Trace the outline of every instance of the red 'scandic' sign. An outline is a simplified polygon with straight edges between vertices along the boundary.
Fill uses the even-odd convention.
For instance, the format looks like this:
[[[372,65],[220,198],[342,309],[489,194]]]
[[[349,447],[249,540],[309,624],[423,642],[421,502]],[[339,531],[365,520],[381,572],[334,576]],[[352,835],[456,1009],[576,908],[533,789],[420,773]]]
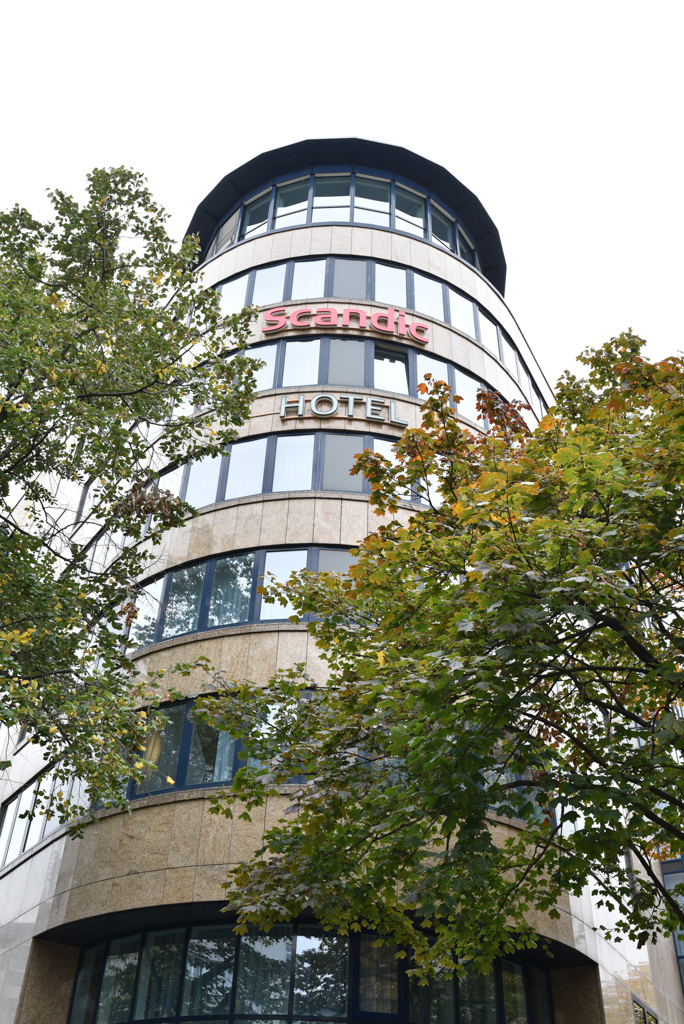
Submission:
[[[285,329],[288,325],[298,329],[333,327],[356,327],[362,330],[373,329],[384,333],[410,337],[423,346],[428,343],[428,325],[420,322],[406,323],[406,313],[402,311],[397,312],[392,306],[383,311],[378,311],[368,315],[364,310],[353,308],[345,308],[341,312],[331,307],[320,307],[315,310],[308,308],[295,309],[288,313],[285,306],[272,308],[264,314],[263,332],[267,333]]]

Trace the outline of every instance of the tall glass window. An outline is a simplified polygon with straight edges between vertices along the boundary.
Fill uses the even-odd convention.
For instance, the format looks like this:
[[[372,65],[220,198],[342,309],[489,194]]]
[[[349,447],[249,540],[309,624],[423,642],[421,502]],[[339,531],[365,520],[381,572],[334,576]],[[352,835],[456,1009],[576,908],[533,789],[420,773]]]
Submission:
[[[325,447],[322,486],[324,490],[335,490],[361,493],[363,489],[363,477],[360,473],[351,477],[350,472],[354,465],[356,454],[363,450],[363,438],[354,435],[336,434],[329,433],[325,437]]]
[[[299,550],[270,551],[266,553],[264,575],[264,582],[273,582],[267,578],[272,576],[276,582],[286,582],[292,573],[306,568],[307,560],[307,552],[304,548]],[[284,608],[280,603],[268,604],[262,600],[260,618],[264,620],[283,619],[292,615],[294,610],[289,603]]]
[[[403,268],[393,267],[380,263],[375,263],[375,301],[385,303],[389,306],[393,306],[405,309],[407,304],[406,272]]]
[[[196,509],[214,503],[217,499],[217,493],[221,464],[221,456],[207,456],[202,459],[191,464],[185,498],[186,502]]]
[[[501,331],[502,348],[503,350],[504,363],[514,376],[515,378],[517,375],[517,360],[515,347],[508,337]]]
[[[290,926],[274,926],[267,936],[254,934],[241,937],[236,990],[235,1012],[241,1014],[254,1014],[263,1015],[286,1014],[288,1009],[292,953],[292,930]]]
[[[440,320],[445,321],[444,311],[443,288],[441,282],[414,272],[414,306],[416,310]]]
[[[338,384],[363,386],[365,381],[365,342],[353,339],[339,338],[330,338],[328,384]]]
[[[131,625],[129,635],[131,643],[137,647],[143,647],[154,642],[157,621],[160,609],[160,605],[164,583],[164,579],[160,578],[137,591],[135,601],[137,608],[137,616]]]
[[[267,443],[267,438],[260,438],[250,441],[245,441],[237,443],[232,446],[229,458],[228,477],[225,496],[226,500],[259,493],[263,490],[263,480]]]
[[[413,977],[409,982],[409,1001],[410,1019],[413,1024],[452,1024],[455,1010],[454,999],[454,985],[453,976],[432,978],[427,986],[419,986]],[[466,1024],[467,1018],[462,1023]]]
[[[286,268],[286,263],[273,265],[256,270],[252,301],[253,305],[261,306],[274,305],[282,301]]]
[[[254,568],[254,554],[248,553],[217,559],[215,567],[208,616],[208,626],[216,626],[236,623],[248,620]]]
[[[309,185],[309,177],[299,181],[291,182],[277,187],[276,191],[274,228],[280,228],[291,227],[306,223],[307,216]]]
[[[480,339],[483,345],[499,359],[499,350],[497,328],[493,321],[492,322],[481,310],[479,315],[480,335]]]
[[[461,371],[456,371],[456,394],[460,396],[461,400],[458,405],[458,412],[473,422],[477,422],[478,417],[477,404],[477,392],[483,387],[482,382]]]
[[[220,732],[203,722],[198,722],[193,725],[191,746],[188,758],[186,781],[188,786],[226,782],[232,779],[236,748],[236,741],[226,732]]]
[[[185,940],[185,929],[170,929],[148,933],[140,964],[135,1011],[135,1018],[145,1019],[170,1016],[175,1013]]]
[[[498,1024],[496,989],[493,971],[486,975],[472,971],[459,980],[459,1005],[461,1021],[465,1024]]]
[[[431,206],[432,234],[432,241],[437,243],[452,251],[455,243],[454,236],[454,224],[453,220],[441,210],[432,201]]]
[[[220,299],[220,304],[221,316],[226,317],[239,312],[244,308],[248,278],[248,274],[245,274],[226,282],[221,286]]]
[[[390,944],[378,946],[376,936],[361,934],[359,938],[359,1012],[389,1015],[397,1015],[399,1011],[397,947]]]
[[[272,491],[311,490],[312,478],[314,443],[315,438],[312,434],[297,436],[282,436],[277,438]]]
[[[9,863],[21,854],[24,848],[24,838],[26,834],[28,823],[27,815],[31,810],[34,800],[35,786],[31,785],[23,790],[19,796],[16,806],[16,812],[13,819],[14,823],[8,843],[5,861]],[[14,803],[9,806],[14,809]]]
[[[502,982],[505,1024],[527,1024],[527,1013],[523,970],[520,965],[502,961]]]
[[[316,260],[296,261],[294,265],[293,280],[291,297],[292,301],[325,296],[325,281],[326,259]]]
[[[396,226],[398,230],[408,232],[422,238],[425,237],[425,198],[396,184]]]
[[[97,1017],[97,1024],[116,1024],[129,1019],[139,955],[140,936],[136,936],[111,940],[105,965]]]
[[[334,262],[332,297],[337,298],[365,300],[367,295],[366,276],[367,261],[360,260],[342,259],[336,258]]]
[[[254,358],[263,361],[265,365],[254,372],[256,391],[266,390],[272,388],[273,384],[277,346],[276,344],[261,345],[248,353]]]
[[[328,549],[321,549],[319,552],[318,572],[333,572],[343,575],[348,574],[350,566],[358,563],[358,556],[353,556],[347,551]]]
[[[346,1016],[347,1010],[348,943],[346,937],[327,935],[319,928],[313,927],[307,928],[299,927],[296,943],[293,1014],[330,1018]]]
[[[374,356],[374,388],[404,394],[409,394],[408,379],[408,358],[407,353],[376,345]]]
[[[240,235],[241,239],[253,237],[266,231],[268,226],[268,217],[271,193],[270,190],[268,192],[246,204],[245,203]]]
[[[390,181],[383,181],[356,174],[355,183],[354,223],[362,223],[386,227],[390,227]]]
[[[320,344],[319,339],[298,341],[288,341],[286,344],[282,383],[282,387],[294,386],[318,383],[319,358]]]
[[[418,384],[427,383],[424,378],[427,373],[432,374],[432,381],[443,381],[448,384],[449,383],[448,368],[447,364],[440,360],[421,352],[416,352],[417,376],[417,380]],[[421,401],[425,400],[426,396],[419,393],[418,397]]]
[[[236,945],[236,939],[230,926],[205,925],[192,929],[188,945],[183,992],[182,1014],[227,1014],[230,1008]]]
[[[216,254],[220,253],[234,243],[236,236],[239,213],[239,207],[224,223],[219,230],[215,250]]]
[[[476,335],[474,317],[474,307],[471,301],[452,289],[449,289],[450,317],[450,324],[474,339]]]
[[[351,175],[315,175],[314,186],[312,222],[317,223],[336,221],[349,221],[351,204]]]
[[[3,809],[2,823],[0,829],[0,866],[4,863],[4,856],[7,846],[9,838],[12,833],[17,807],[18,796],[4,804]]]
[[[200,607],[200,602],[204,580],[205,566],[201,564],[195,566],[185,567],[172,574],[168,594],[165,619],[162,636],[165,638],[196,630],[198,622]]]
[[[466,235],[459,227],[458,231],[459,251],[461,258],[474,267],[478,266],[474,247]]]
[[[185,718],[186,704],[182,703],[165,709],[163,713],[165,721],[159,722],[159,726],[150,730],[147,735],[144,760],[151,762],[155,767],[146,769],[144,778],[138,785],[138,793],[154,792],[170,788],[176,781],[181,742]]]

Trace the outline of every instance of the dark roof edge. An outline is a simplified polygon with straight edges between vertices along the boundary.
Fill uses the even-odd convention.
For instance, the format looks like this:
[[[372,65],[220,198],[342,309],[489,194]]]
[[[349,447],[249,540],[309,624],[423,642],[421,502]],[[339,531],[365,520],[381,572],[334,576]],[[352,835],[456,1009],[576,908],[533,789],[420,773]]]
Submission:
[[[503,296],[506,279],[506,264],[498,230],[477,196],[443,167],[402,147],[363,139],[346,138],[305,140],[261,154],[225,176],[198,206],[187,230],[187,234],[199,234],[204,251],[218,223],[230,209],[246,195],[262,185],[267,186],[274,177],[302,171],[315,166],[348,164],[385,170],[422,186],[449,205],[463,220],[478,248],[483,274]]]

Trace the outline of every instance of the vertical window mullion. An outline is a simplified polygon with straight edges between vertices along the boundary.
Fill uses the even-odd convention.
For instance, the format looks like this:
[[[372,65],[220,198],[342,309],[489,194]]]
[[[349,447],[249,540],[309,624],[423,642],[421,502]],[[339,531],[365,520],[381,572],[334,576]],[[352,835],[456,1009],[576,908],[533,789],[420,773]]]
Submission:
[[[138,953],[138,963],[137,961],[134,983],[132,987],[132,995],[131,999],[129,1019],[134,1019],[137,998],[140,979],[141,968],[143,957],[143,953],[146,945],[147,931],[141,931]]]
[[[324,469],[325,451],[325,444],[326,434],[323,432],[318,432],[315,436],[312,481],[312,489],[317,491],[322,489],[322,485]]]
[[[225,496],[229,472],[230,456],[233,446],[231,443],[227,446],[222,458],[219,474],[216,498],[217,503],[225,500]]]
[[[21,790],[18,790],[14,801],[14,805],[12,809],[12,823],[7,835],[6,849],[3,855],[2,865],[4,865],[6,856],[9,848],[14,829],[16,825],[17,817],[21,796]]]
[[[374,354],[375,342],[371,339],[366,339],[365,344],[365,388],[374,388]]]
[[[432,240],[432,225],[431,202],[431,198],[426,195],[425,204],[425,216],[426,222],[427,240],[431,242]]]
[[[318,553],[319,551],[318,546],[307,546],[307,554],[306,569],[311,572],[318,572]]]
[[[248,272],[248,277],[245,298],[245,306],[251,305],[254,289],[256,274],[256,270],[253,269]]]
[[[449,298],[448,287],[446,283],[442,282],[443,317],[444,323],[449,323],[450,310],[449,303]]]
[[[294,260],[288,260],[286,266],[283,294],[283,302],[287,302],[291,299],[294,271]]]
[[[363,439],[363,449],[367,448],[374,452],[374,440],[372,435],[368,434],[364,434]],[[362,487],[362,493],[367,494],[371,494],[371,487],[369,482],[363,474]]]
[[[330,341],[330,337],[323,337],[320,339],[319,352],[319,358],[318,385],[326,385],[328,381],[329,371]]]
[[[390,183],[390,229],[394,231],[396,228],[395,223],[396,225],[396,183],[393,178]]]
[[[325,286],[324,284],[324,297],[329,297],[333,295],[334,275],[334,258],[330,256],[326,258]]]
[[[274,229],[275,204],[276,188],[275,183],[271,188],[271,194],[269,202],[269,207],[267,220],[266,233]]]
[[[409,348],[408,353],[408,380],[409,394],[412,396],[417,396],[417,387],[418,383],[417,372],[417,367],[416,350],[412,348]]]
[[[273,388],[278,390],[282,385],[282,381],[285,353],[286,340],[280,338],[277,342],[278,346],[276,356],[274,370]]]
[[[375,301],[375,272],[376,260],[367,260],[367,292],[369,301]]]
[[[350,175],[350,224],[353,224],[355,219],[355,186],[356,172],[352,171]]]
[[[475,325],[476,335],[476,340],[484,347],[481,336],[480,323],[480,312],[478,304],[474,302],[473,304]]]
[[[314,175],[313,172],[310,176],[309,183],[306,224],[311,224],[312,220],[313,199],[314,187]]]
[[[256,622],[261,609],[261,595],[257,593],[257,587],[263,583],[263,580],[259,583],[260,577],[264,576],[265,560],[266,551],[262,549],[255,553],[252,588],[252,593],[250,599],[250,616],[249,621]]]
[[[408,309],[415,310],[415,299],[414,276],[412,268],[407,268],[406,275],[407,306]]]
[[[176,790],[185,787],[187,776],[187,772],[191,743],[193,724],[188,718],[188,712],[194,705],[194,701],[186,701],[184,710],[183,725],[176,772],[175,784],[171,789]]]
[[[181,482],[179,489],[179,495],[180,500],[185,500],[185,495],[187,492],[187,487],[189,480],[191,465],[189,461],[185,463],[183,468]]]

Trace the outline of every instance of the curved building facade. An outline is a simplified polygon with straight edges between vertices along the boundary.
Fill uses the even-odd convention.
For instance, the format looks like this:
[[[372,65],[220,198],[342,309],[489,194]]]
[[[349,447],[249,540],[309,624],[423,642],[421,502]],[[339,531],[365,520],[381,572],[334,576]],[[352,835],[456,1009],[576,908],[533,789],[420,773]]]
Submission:
[[[162,484],[197,507],[200,514],[167,536],[144,589],[134,657],[143,671],[206,658],[230,676],[266,680],[276,670],[302,661],[320,682],[325,676],[305,627],[287,621],[287,609],[263,603],[256,587],[265,571],[283,579],[294,569],[346,571],[350,549],[382,522],[370,509],[366,482],[349,474],[356,453],[369,447],[388,455],[403,430],[421,422],[417,385],[428,372],[451,383],[464,427],[479,431],[474,395],[481,386],[530,404],[533,425],[552,401],[553,395],[504,297],[506,266],[498,231],[476,196],[444,169],[399,147],[351,139],[308,141],[261,155],[225,177],[200,204],[189,228],[201,236],[203,284],[218,290],[225,316],[251,303],[261,307],[250,350],[263,361],[250,420],[224,457],[168,470]],[[597,933],[598,913],[589,898],[564,900],[559,921],[542,917],[535,923],[553,955],[535,951],[499,962],[491,976],[415,989],[394,957],[372,946],[372,934],[345,938],[322,934],[313,920],[300,920],[271,934],[236,937],[220,912],[227,867],[249,856],[287,801],[287,786],[249,823],[210,815],[208,797],[238,769],[239,743],[194,722],[190,711],[201,680],[191,675],[181,682],[187,698],[170,706],[164,732],[152,735],[146,757],[157,766],[140,786],[130,788],[131,813],[103,812],[73,841],[54,822],[21,817],[51,778],[29,743],[7,737],[15,768],[0,792],[0,1024],[116,1024],[123,1021],[187,1022],[336,1021],[342,1024],[580,1024],[673,1024],[684,1020],[684,998],[672,939],[645,950],[609,944]],[[398,515],[407,520],[421,498],[407,493]]]

